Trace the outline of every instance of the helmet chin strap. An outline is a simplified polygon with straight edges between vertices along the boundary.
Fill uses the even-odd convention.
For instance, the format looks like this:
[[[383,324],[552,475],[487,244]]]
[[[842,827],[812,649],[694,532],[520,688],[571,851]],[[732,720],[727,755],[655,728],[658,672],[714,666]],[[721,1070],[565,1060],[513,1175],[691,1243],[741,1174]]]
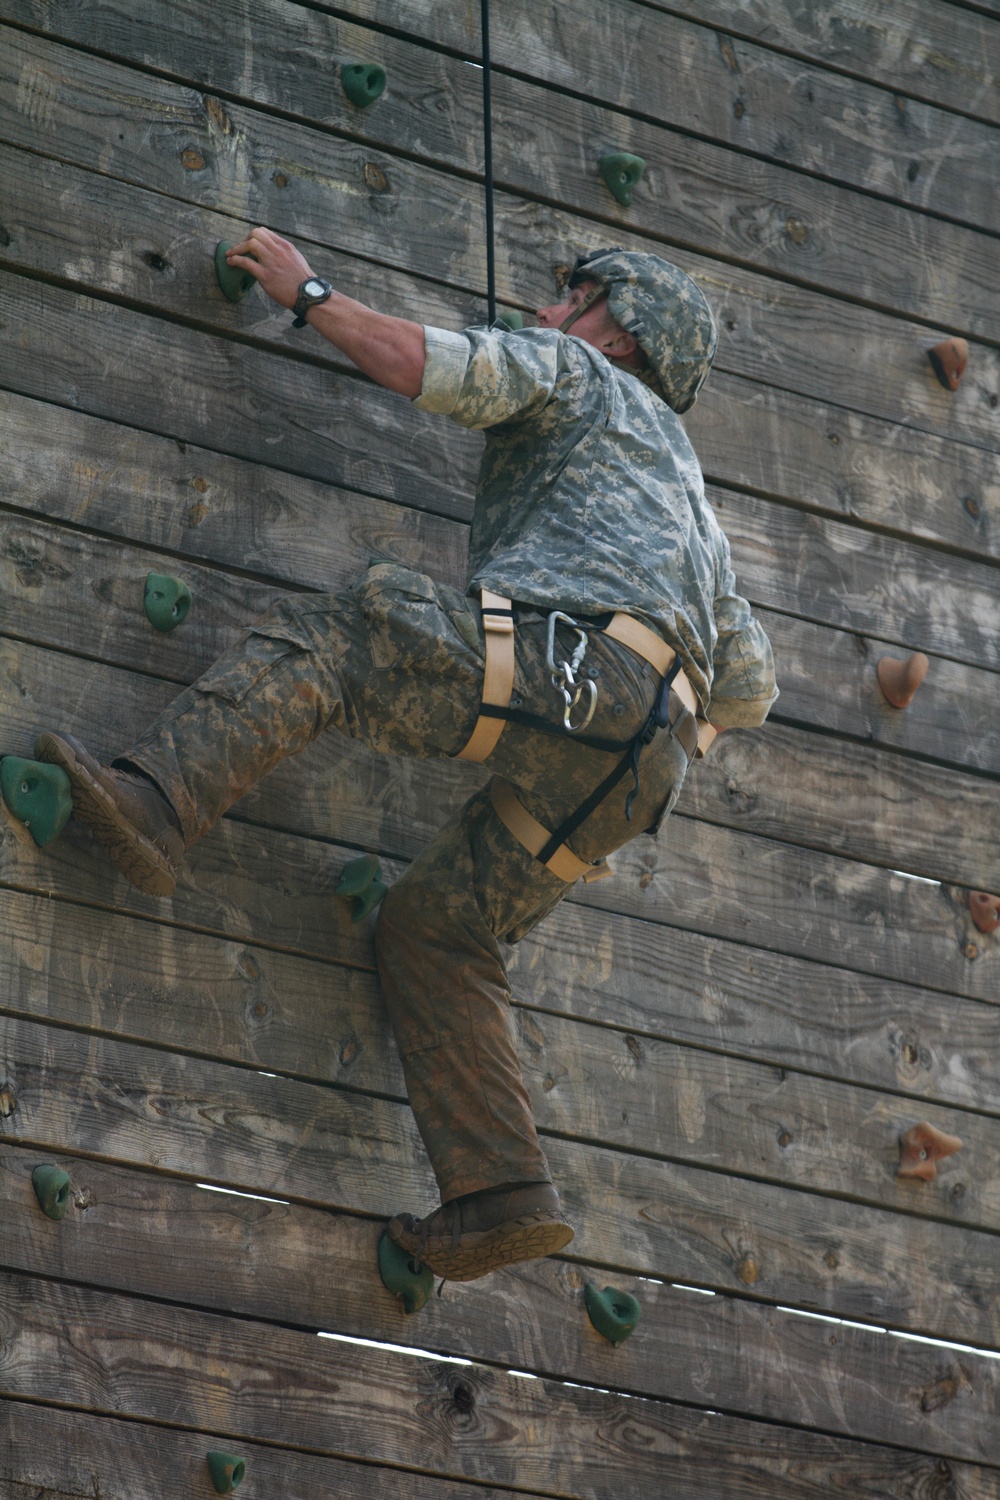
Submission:
[[[558,332],[567,333],[575,322],[584,313],[597,302],[608,295],[607,288],[596,282],[590,290],[586,292],[577,306],[559,326]]]

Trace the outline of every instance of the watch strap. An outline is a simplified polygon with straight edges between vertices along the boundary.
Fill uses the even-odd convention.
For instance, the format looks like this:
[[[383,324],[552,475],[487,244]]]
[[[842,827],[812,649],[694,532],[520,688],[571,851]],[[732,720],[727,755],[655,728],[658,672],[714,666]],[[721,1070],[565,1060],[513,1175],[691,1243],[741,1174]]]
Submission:
[[[307,325],[306,314],[311,308],[322,304],[332,295],[333,287],[329,282],[322,278],[314,276],[310,276],[299,286],[297,299],[292,310],[295,315],[292,326],[299,329]],[[310,295],[305,292],[305,287],[315,282],[323,286],[324,290],[321,295]]]

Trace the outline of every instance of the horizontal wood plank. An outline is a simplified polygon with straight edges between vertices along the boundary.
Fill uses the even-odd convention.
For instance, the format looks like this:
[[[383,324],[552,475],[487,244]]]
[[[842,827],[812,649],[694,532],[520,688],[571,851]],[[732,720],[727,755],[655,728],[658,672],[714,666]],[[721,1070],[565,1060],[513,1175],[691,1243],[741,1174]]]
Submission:
[[[215,1433],[169,1428],[6,1399],[0,1405],[0,1497],[5,1500],[95,1500],[132,1500],[148,1491],[153,1475],[160,1500],[186,1500],[213,1495],[205,1454],[221,1444]],[[343,1500],[512,1500],[513,1491],[450,1481],[446,1478],[302,1453],[241,1439],[240,1454],[246,1465],[246,1494],[335,1495]],[[541,1500],[535,1493],[518,1490],[530,1500]]]
[[[765,1481],[774,1500],[806,1500],[808,1492],[838,1487],[857,1496],[917,1495],[942,1479],[941,1460],[881,1447],[545,1381],[527,1381],[480,1366],[457,1366],[270,1329],[262,1341],[260,1325],[6,1275],[2,1280],[6,1352],[0,1379],[9,1396],[70,1403],[104,1414],[125,1415],[380,1462],[414,1465],[427,1472],[516,1485],[584,1500],[637,1500],[659,1484],[687,1500],[703,1493],[705,1465],[711,1463],[714,1495],[731,1500],[746,1493],[747,1474]],[[955,1464],[962,1500],[994,1500],[995,1471]]]
[[[643,1311],[635,1336],[616,1349],[593,1333],[581,1302],[584,1282],[600,1274],[550,1257],[433,1297],[418,1317],[407,1317],[376,1279],[377,1223],[289,1204],[266,1203],[71,1157],[56,1157],[74,1184],[68,1220],[58,1229],[36,1212],[30,1185],[32,1152],[9,1148],[0,1154],[0,1203],[3,1207],[5,1268],[251,1317],[397,1344],[410,1344],[529,1372],[860,1437],[994,1463],[1000,1451],[990,1414],[997,1397],[998,1363],[969,1350],[953,1351],[863,1328],[842,1327],[732,1296],[709,1297],[663,1283],[615,1276],[616,1289],[637,1296]],[[170,1254],[162,1253],[169,1224]]]
[[[40,209],[20,211],[28,227],[12,226],[3,259],[16,265],[19,254],[48,263],[59,256],[59,235],[83,241],[62,260],[70,280],[92,285],[111,280],[113,293],[150,296],[168,306],[180,303],[186,316],[197,316],[198,303],[213,305],[234,331],[276,331],[257,293],[235,309],[217,292],[208,254],[223,226],[234,232],[250,217],[307,242],[391,264],[395,269],[454,283],[481,298],[485,289],[484,233],[478,195],[470,199],[468,182],[369,147],[254,114],[252,125],[280,138],[260,144],[266,158],[250,169],[235,162],[241,188],[235,218],[213,222],[190,207],[142,202],[137,190],[105,179],[103,187],[78,188],[80,224],[73,230],[60,220],[51,247],[36,231],[31,252],[17,248]],[[998,370],[996,351],[974,343],[969,370],[957,394],[941,390],[925,354],[940,335],[928,327],[714,260],[679,246],[669,253],[701,283],[724,329],[719,368],[993,449]],[[503,249],[497,268],[499,298],[522,307],[548,303],[577,253],[596,238],[594,222],[566,210],[501,192],[496,202]],[[114,215],[122,221],[109,266],[92,249],[108,240],[107,226],[88,227],[94,216],[93,192],[116,196]],[[658,244],[615,225],[627,248],[654,249]],[[340,264],[317,247],[318,268],[336,275]],[[223,112],[231,138],[243,140],[247,134]],[[35,157],[32,171],[58,173],[58,162],[43,167]],[[817,346],[816,325],[823,328],[822,348]]]
[[[836,13],[825,13],[779,0],[743,0],[737,12],[715,0],[683,0],[678,4],[652,0],[653,4],[793,52],[798,55],[913,95],[938,101],[959,111],[1000,121],[1000,87],[996,64],[996,26],[972,9],[910,0],[877,0],[838,0]]]
[[[751,172],[794,181],[790,168],[818,175],[910,206],[996,229],[999,222],[990,186],[996,127],[922,103],[894,78],[886,90],[753,44],[731,26],[723,37],[675,15],[637,16],[626,7],[602,7],[603,37],[628,35],[673,60],[671,87],[643,88],[641,100],[608,67],[598,81],[597,100],[557,92],[505,70],[512,66],[564,86],[582,66],[581,94],[593,93],[595,62],[583,56],[580,41],[557,33],[550,14],[533,11],[532,27],[499,21],[493,99],[495,159],[499,179],[563,201],[571,186],[580,203],[592,198],[606,217],[651,220],[666,202],[672,223],[691,210],[704,217],[704,205],[679,203],[678,180],[700,162],[722,163],[724,147],[739,149]],[[472,171],[482,170],[481,93],[478,82],[460,59],[293,4],[257,1],[250,22],[257,51],[268,59],[251,77],[218,38],[241,15],[237,6],[222,6],[216,32],[196,13],[184,27],[161,13],[137,13],[126,31],[102,10],[84,36],[63,13],[49,26],[57,35],[76,36],[142,66],[160,66],[176,76],[384,145]],[[134,88],[112,107],[117,65],[85,58],[60,66],[57,43],[29,38],[16,45],[28,73],[16,72],[22,102],[31,87],[44,96],[54,125],[71,105],[86,130],[112,113],[116,128],[103,131],[117,163],[124,159],[122,126],[135,110]],[[358,111],[327,84],[324,58],[376,57],[387,69],[391,85],[374,110]],[[613,145],[646,158],[648,168],[633,211],[625,215],[601,187],[594,168],[599,154]],[[465,17],[438,9],[429,37],[436,42]],[[665,130],[653,121],[711,138],[717,145]],[[675,191],[664,194],[659,175],[667,165]],[[756,254],[781,248],[761,235]],[[104,105],[87,93],[101,77]],[[961,161],[961,173],[940,170],[944,161]]]
[[[1000,1303],[995,1284],[996,1233],[950,1224],[665,1160],[658,1160],[548,1136],[545,1149],[575,1234],[569,1256],[644,1275],[727,1291],[752,1289],[754,1297],[993,1347],[1000,1332]],[[402,1103],[283,1078],[119,1041],[7,1018],[1,1022],[3,1085],[11,1111],[0,1126],[2,1138],[42,1153],[67,1151],[233,1189],[384,1218],[404,1207],[428,1212],[437,1198],[411,1113]]]
[[[894,1092],[899,1110],[920,1111],[920,1099],[1000,1114],[1000,1018],[994,1006],[773,954],[567,902],[508,955],[523,1036],[541,1107],[561,1072],[543,1067],[547,1022],[531,1020],[535,1010],[625,1029],[631,1060],[623,1058],[628,1079],[636,1075],[644,1038],[685,1044]],[[0,956],[4,1009],[11,1014],[81,1027],[317,1081],[387,1093],[403,1093],[373,977],[374,957],[369,942],[350,948],[354,968],[288,954],[247,941],[217,937],[68,901],[6,889],[3,902],[9,945]],[[617,1035],[611,1033],[606,1050],[610,1059]]]
[[[615,857],[616,879],[580,889],[573,899],[600,908],[905,980],[919,972],[925,984],[995,1000],[999,943],[973,928],[966,893],[906,878],[889,871],[677,816],[661,841],[638,840]],[[57,891],[96,903],[167,916],[191,926],[267,942],[276,946],[351,962],[360,942],[329,924],[329,896],[337,882],[341,861],[323,844],[227,818],[191,852],[176,896],[167,904],[142,896],[120,878],[84,832],[71,823],[51,848],[41,852],[7,814],[0,879],[26,888]],[[384,850],[401,841],[395,807],[433,807],[443,817],[464,774],[453,764],[386,759],[333,735],[296,762],[290,762],[242,803],[241,819],[279,809],[279,823],[302,816],[302,787],[319,788],[305,770],[320,750],[331,757],[322,768],[327,807],[314,816],[336,820],[346,843]],[[8,643],[0,648],[8,717],[7,752],[30,755],[35,733],[46,723],[67,723],[67,690],[75,707],[72,721],[98,753],[121,753],[138,713],[152,717],[174,695],[171,685],[76,663],[69,690],[45,653]],[[414,796],[414,775],[428,777],[422,797]],[[266,888],[254,872],[256,867],[270,872]],[[473,768],[466,768],[469,790],[479,778]],[[114,716],[128,704],[129,724]]]
[[[992,241],[969,228],[914,214],[912,209],[705,143],[630,121],[623,133],[615,114],[499,76],[495,114],[497,180],[510,190],[557,203],[572,212],[614,219],[633,229],[930,321],[943,321],[961,332],[990,337]],[[72,159],[116,176],[135,177],[135,166],[119,124],[110,132],[104,119],[111,106],[106,97],[95,109],[53,80],[76,74],[74,56],[61,47],[47,55],[35,39],[26,58],[13,56],[8,64],[22,108],[1,132],[7,140],[61,155],[58,118],[74,118]],[[239,216],[250,214],[250,187],[239,180],[267,174],[256,141],[271,134],[266,120],[241,108],[226,118],[230,148],[220,161],[220,144],[204,101],[188,89],[166,113],[153,105],[157,150],[170,155],[171,176],[193,181],[183,163],[214,158],[229,190],[219,196]],[[450,106],[436,114],[460,149],[445,147],[445,163],[468,170],[469,143],[481,140],[481,103],[472,71],[459,61],[408,49],[406,59],[385,58],[394,79],[420,78],[417,120],[401,132],[387,121],[371,143],[391,153],[416,148],[436,162],[434,144],[423,138],[429,85]],[[329,51],[310,51],[296,31],[317,29],[317,13],[284,4],[292,30],[283,29],[282,51],[313,60],[314,76],[307,80],[298,62],[292,108],[307,119],[314,98],[325,120],[331,93],[322,63]],[[647,167],[629,212],[621,210],[600,179],[596,164],[611,144],[640,154]],[[327,184],[356,176],[357,146],[324,136]],[[993,200],[988,178],[969,184],[964,173],[924,173],[962,187],[957,207]],[[50,103],[43,131],[22,106],[33,82]],[[897,153],[903,144],[908,168],[917,142],[900,139],[899,109],[886,97],[881,106],[892,127]],[[140,107],[132,74],[130,88],[118,85],[134,128]],[[205,41],[198,76],[215,74],[217,46]],[[286,168],[268,174],[282,179],[291,210],[297,173]],[[194,112],[208,138],[194,143],[185,115]],[[269,79],[275,66],[274,50],[254,30],[255,41],[267,53]],[[120,149],[110,158],[105,145],[109,133]],[[990,138],[980,156],[991,159],[996,142]],[[91,122],[87,137],[75,126],[80,117]],[[865,253],[871,243],[881,246],[878,257]],[[197,45],[185,30],[183,49]],[[273,0],[268,19],[278,21]],[[203,165],[196,175],[215,175]],[[167,119],[178,133],[171,141]],[[997,132],[978,127],[988,138]]]
[[[612,1015],[597,1027],[569,1017],[518,1011],[519,1054],[539,1126],[545,1131],[821,1192],[828,1192],[919,1215],[1000,1229],[1000,1122],[917,1100],[798,1072],[795,1056],[779,1068],[736,1057],[736,1040],[725,1037],[728,1056],[611,1028]],[[380,995],[355,972],[309,972],[310,966],[292,959],[285,974],[275,960],[228,948],[228,953],[213,952],[211,945],[172,933],[159,939],[170,955],[170,982],[166,974],[148,974],[158,1008],[165,1012],[139,1033],[139,1039],[271,1070],[279,1066],[295,1077],[405,1099],[405,1089]],[[84,1004],[68,1002],[56,990],[41,1012],[56,1022],[92,1026],[107,1033],[122,1030],[122,1002],[127,1006],[134,979],[133,964],[124,952],[114,961],[94,955]],[[899,1137],[919,1117],[966,1141],[966,1155],[943,1164],[933,1185],[916,1185],[896,1179]],[[94,949],[92,939],[76,947],[83,912],[61,910],[70,919],[68,933],[48,923],[56,974],[73,970],[78,953]],[[209,974],[229,969],[227,985],[218,993],[195,973],[177,974],[182,952],[193,955],[209,945]],[[36,992],[48,981],[29,966],[40,950],[37,939],[21,937],[16,945],[24,986]],[[975,1101],[976,1109],[997,1111],[998,1084],[988,1074]],[[12,992],[3,1009],[39,1014]],[[181,1007],[163,1002],[168,987],[181,990]],[[276,1019],[275,981],[287,987]],[[966,1071],[957,1048],[948,1050],[953,1068]],[[836,1075],[843,1069],[834,1055],[824,1069]],[[261,983],[261,965],[272,969],[270,983]],[[837,1040],[849,1050],[856,1039],[844,1034]],[[314,1013],[320,986],[322,1021]],[[279,1029],[273,1054],[269,1032]],[[183,1031],[172,1030],[183,1014]]]

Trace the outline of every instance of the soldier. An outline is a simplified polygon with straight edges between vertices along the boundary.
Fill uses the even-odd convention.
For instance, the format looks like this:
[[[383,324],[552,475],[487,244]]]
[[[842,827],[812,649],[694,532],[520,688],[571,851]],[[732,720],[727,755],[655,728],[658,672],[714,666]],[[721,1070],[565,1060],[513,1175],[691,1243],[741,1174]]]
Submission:
[[[716,727],[761,725],[776,695],[769,643],[735,586],[727,543],[705,499],[700,467],[677,415],[692,405],[714,357],[717,330],[705,299],[690,277],[654,255],[601,250],[576,262],[565,303],[542,309],[535,330],[476,329],[457,334],[377,313],[337,292],[280,236],[259,227],[229,253],[229,260],[386,387],[486,435],[470,539],[469,585],[465,594],[394,562],[377,563],[340,596],[293,596],[276,604],[120,758],[103,767],[72,737],[43,733],[35,750],[70,774],[76,813],[106,845],[117,866],[144,892],[169,895],[182,854],[275,765],[332,725],[382,752],[487,761],[493,777],[443,828],[383,900],[375,935],[378,966],[413,1110],[438,1180],[442,1206],[422,1220],[401,1213],[390,1221],[391,1237],[442,1277],[468,1281],[508,1263],[557,1252],[573,1238],[540,1147],[514,1047],[509,986],[500,943],[515,943],[560,901],[576,881],[608,874],[606,856],[642,831],[655,832],[672,808],[698,746]]]

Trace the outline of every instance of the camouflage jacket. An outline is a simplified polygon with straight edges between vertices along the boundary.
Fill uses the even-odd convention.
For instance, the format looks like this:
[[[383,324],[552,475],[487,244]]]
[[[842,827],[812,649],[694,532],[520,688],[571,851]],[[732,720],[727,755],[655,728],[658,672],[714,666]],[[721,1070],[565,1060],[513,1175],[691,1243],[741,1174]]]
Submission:
[[[777,694],[769,641],[736,588],[726,539],[706,499],[700,465],[677,415],[637,378],[615,367],[585,341],[546,328],[511,332],[474,328],[459,334],[427,326],[425,334],[426,363],[418,408],[448,415],[466,427],[485,430],[486,445],[479,474],[470,543],[470,592],[484,586],[529,604],[588,616],[619,608],[643,621],[674,647],[710,721],[721,727],[762,724]]]

